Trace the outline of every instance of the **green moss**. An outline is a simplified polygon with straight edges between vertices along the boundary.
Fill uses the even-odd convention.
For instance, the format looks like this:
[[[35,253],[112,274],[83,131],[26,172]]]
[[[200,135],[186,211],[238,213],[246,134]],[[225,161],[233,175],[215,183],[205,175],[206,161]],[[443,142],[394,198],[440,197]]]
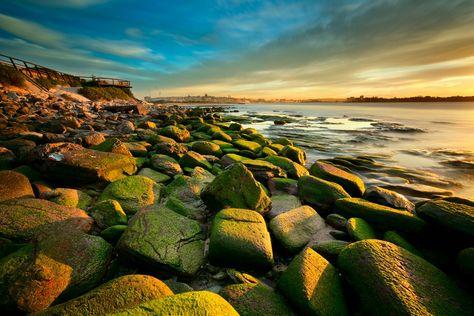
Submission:
[[[103,315],[116,312],[137,306],[150,300],[157,299],[172,295],[174,294],[163,282],[153,277],[145,275],[137,275],[131,274],[114,279],[83,295],[62,304],[56,305],[34,315]]]
[[[329,261],[334,262],[337,260],[338,256],[340,253],[346,246],[350,244],[350,243],[345,241],[339,240],[320,240],[322,241],[317,241],[313,244],[311,246],[312,249],[325,258]]]
[[[301,165],[305,165],[306,161],[306,153],[301,149],[297,147],[290,145],[286,145],[280,150],[279,155],[288,158],[297,163]]]
[[[241,316],[258,316],[263,315],[284,316],[295,315],[294,313],[287,305],[284,298],[269,287],[261,284],[253,284],[246,283],[240,284],[230,285],[224,288],[219,294],[230,303]]]
[[[401,235],[394,231],[388,231],[384,233],[383,239],[405,249],[418,256],[423,257],[421,253],[410,243],[404,238]]]
[[[76,207],[80,209],[86,210],[89,205],[90,205],[92,201],[92,197],[86,193],[79,190],[64,188],[56,188],[51,194],[56,195],[48,200],[64,206]]]
[[[262,156],[266,157],[267,156],[276,156],[279,154],[276,151],[271,148],[267,146],[262,149]]]
[[[300,251],[310,240],[316,232],[325,226],[324,220],[320,217],[314,209],[309,206],[302,206],[297,208],[290,210],[275,217],[271,220],[269,226],[272,233],[275,237],[286,250],[293,253]]]
[[[190,132],[185,129],[181,129],[175,126],[170,125],[161,129],[160,134],[171,138],[178,142],[185,142],[189,140],[190,138]]]
[[[212,140],[212,143],[217,144],[221,149],[228,148],[233,148],[233,145],[231,143],[219,140],[215,139],[217,140]]]
[[[239,267],[255,269],[268,269],[273,263],[273,255],[270,236],[263,218],[259,213],[251,210],[230,208],[220,211],[215,217],[213,222],[210,236],[209,253],[209,257],[212,262],[216,264],[231,267]]]
[[[243,150],[247,150],[251,151],[255,153],[261,150],[262,146],[258,143],[256,142],[240,139],[235,141],[234,140],[233,145],[236,147]]]
[[[339,185],[335,183],[320,179],[313,176],[301,176],[298,181],[298,186],[299,194],[300,198],[310,204],[318,207],[325,210],[333,206],[336,200],[343,198],[349,197],[349,194]]]
[[[340,254],[338,260],[339,267],[355,292],[359,297],[362,309],[360,314],[369,315],[472,315],[474,311],[473,303],[470,297],[456,286],[443,272],[423,259],[400,247],[388,242],[373,239],[360,241],[347,246]]]
[[[126,155],[124,156],[132,157],[132,155],[130,151],[125,144],[118,139],[116,138],[108,138],[103,142],[97,145],[91,147],[91,149],[105,152],[109,152],[117,154]]]
[[[310,171],[312,175],[322,179],[340,184],[351,196],[358,197],[362,196],[365,190],[365,185],[361,178],[355,175],[330,164],[321,161],[317,161],[311,166]]]
[[[153,204],[157,201],[159,201],[160,195],[160,186],[150,179],[142,176],[130,176],[113,182],[106,187],[99,197],[97,201],[111,200],[117,200],[120,204],[125,212],[129,214],[133,214],[145,207]]]
[[[360,218],[357,218],[353,217],[348,220],[346,226],[348,232],[352,239],[357,241],[367,239],[376,239],[377,237],[374,231],[370,225],[364,220]]]
[[[224,315],[229,316],[237,316],[239,315],[231,305],[219,295],[208,291],[194,291],[174,295],[159,299],[146,302],[133,309],[129,309],[113,315],[121,316],[130,315],[163,315],[174,316],[191,315],[220,316]]]
[[[197,141],[192,144],[192,150],[199,153],[199,154],[208,155],[213,155],[218,156],[222,155],[222,151],[220,146],[217,144],[213,142],[203,141]]]
[[[288,158],[272,155],[269,156],[265,158],[265,160],[270,162],[275,165],[285,170],[289,177],[294,179],[298,179],[302,176],[306,175],[310,175],[307,169],[303,166],[295,162]]]
[[[214,131],[216,132],[212,133],[212,139],[218,140],[226,142],[231,142],[233,138],[226,133],[222,131]]]
[[[273,150],[278,153],[279,152],[284,148],[284,145],[280,144],[272,143],[267,146]]]
[[[216,177],[201,193],[201,198],[211,210],[218,211],[227,207],[231,207],[249,209],[255,210],[261,213],[265,213],[270,209],[271,203],[270,199],[262,188],[254,178],[251,172],[243,164],[236,163]]]
[[[293,192],[297,192],[297,189],[298,181],[293,179],[283,178],[274,178],[272,179],[271,180],[271,184],[273,187],[272,191],[273,190],[292,194]]]
[[[101,201],[97,203],[91,208],[90,213],[96,222],[99,227],[104,228],[111,226],[118,225],[126,225],[128,220],[126,215],[118,201],[110,199],[106,199]]]
[[[100,232],[100,236],[110,243],[112,244],[116,244],[116,243],[127,228],[127,225],[115,225],[106,228]]]
[[[169,181],[171,178],[169,176],[162,173],[149,168],[142,168],[138,173],[138,175],[150,178],[151,179],[157,183],[163,183]]]
[[[183,155],[179,161],[182,168],[186,168],[187,167],[189,168],[200,167],[204,168],[208,170],[212,169],[212,165],[207,161],[205,157],[198,153],[193,151],[189,151]]]
[[[341,281],[335,268],[324,258],[310,248],[307,248],[294,258],[288,267],[281,276],[277,283],[277,287],[290,302],[297,309],[304,315],[346,315],[348,314],[343,292]]]
[[[178,174],[182,174],[183,172],[181,167],[177,161],[173,158],[169,156],[160,154],[156,154],[151,157],[151,165],[153,169],[163,173],[169,176],[174,176]]]
[[[423,220],[409,212],[392,208],[385,206],[369,202],[359,198],[344,198],[336,201],[335,206],[338,213],[342,213],[342,215],[359,217],[365,220],[377,229],[391,229],[406,232],[419,232],[423,230],[425,226],[425,222]]]

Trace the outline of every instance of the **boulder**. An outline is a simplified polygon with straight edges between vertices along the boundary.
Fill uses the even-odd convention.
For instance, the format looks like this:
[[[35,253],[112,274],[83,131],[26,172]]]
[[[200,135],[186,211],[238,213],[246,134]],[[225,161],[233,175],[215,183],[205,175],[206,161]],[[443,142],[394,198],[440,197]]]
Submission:
[[[198,222],[187,218],[172,211],[164,207],[158,207],[141,211],[134,216],[130,221],[128,227],[121,237],[117,245],[117,249],[122,259],[125,260],[134,259],[139,262],[155,268],[163,268],[180,275],[191,276],[195,274],[204,262],[204,237],[200,226]]]
[[[217,211],[228,207],[249,209],[264,213],[268,212],[271,206],[271,201],[260,183],[255,180],[251,172],[241,163],[236,163],[220,174],[209,184],[205,188],[201,193],[201,197],[211,211]]]
[[[404,196],[394,191],[389,190],[381,187],[374,186],[367,189],[364,193],[363,198],[371,202],[391,207],[393,208],[400,209],[412,212],[415,208],[415,205],[411,202]]]
[[[98,202],[111,199],[118,201],[123,209],[128,214],[133,214],[145,207],[153,204],[159,201],[160,197],[160,189],[161,187],[152,180],[146,177],[140,176],[130,176],[116,181],[109,184],[100,195],[98,199]]]
[[[195,141],[197,142],[193,142],[192,147],[191,147],[193,151],[200,153],[198,154],[207,155],[211,155],[218,156],[222,155],[222,151],[220,146],[217,144],[213,142],[207,141]]]
[[[327,224],[337,229],[342,230],[346,230],[347,220],[346,218],[339,214],[333,214],[335,213],[331,214],[328,214],[325,220]]]
[[[220,159],[219,163],[224,167],[226,167],[238,162],[242,162],[248,159],[247,157],[244,157],[236,154],[230,153],[225,155]]]
[[[169,176],[162,173],[149,168],[143,168],[138,172],[137,176],[138,175],[150,178],[151,179],[157,183],[163,183],[169,181],[171,178]]]
[[[182,156],[182,155],[188,151],[188,148],[183,144],[177,142],[171,138],[166,137],[157,135],[158,137],[154,140],[157,142],[153,147],[153,148],[156,153],[165,155],[170,156],[177,159]]]
[[[471,281],[474,280],[474,247],[470,247],[462,250],[458,253],[456,261],[457,265],[457,266],[463,275],[467,276]]]
[[[148,301],[161,298],[174,294],[163,282],[151,276],[145,275],[132,274],[119,277],[108,282],[79,297],[73,299],[62,304],[56,305],[36,314],[37,316],[44,315],[79,315],[83,314],[92,315],[104,315],[135,307]]]
[[[66,188],[57,188],[53,190],[46,193],[46,197],[47,199],[60,205],[79,208],[80,209],[86,210],[89,205],[90,205],[92,201],[92,197],[86,193],[79,190]]]
[[[114,138],[108,138],[108,139],[101,143],[90,148],[92,149],[105,152],[109,152],[117,154],[126,155],[124,156],[132,157],[132,154],[124,143],[119,140],[120,139]]]
[[[156,154],[151,156],[151,165],[153,169],[171,177],[183,173],[182,169],[179,163],[173,158],[169,156],[160,154]]]
[[[255,153],[261,150],[262,146],[258,143],[256,142],[240,139],[235,141],[234,140],[233,144],[236,148],[244,150],[248,150]]]
[[[306,155],[305,151],[297,147],[290,145],[286,145],[279,151],[279,155],[288,158],[297,163],[304,166],[306,162]]]
[[[217,140],[223,141],[226,142],[231,142],[233,138],[226,133],[222,131],[215,131],[212,135],[212,139]]]
[[[97,203],[93,206],[89,212],[94,219],[97,224],[100,228],[105,228],[116,225],[126,225],[128,221],[127,216],[123,210],[119,202],[115,200],[110,199],[106,199]]]
[[[336,262],[338,257],[340,253],[346,246],[350,244],[349,242],[340,240],[320,240],[322,241],[317,241],[312,244],[311,248],[326,259],[331,262]]]
[[[292,305],[304,315],[348,315],[348,313],[345,301],[341,281],[337,271],[327,260],[310,248],[307,248],[291,261],[290,265],[283,273],[277,283],[278,290],[289,300]]]
[[[237,316],[239,315],[231,305],[227,301],[217,294],[207,291],[192,291],[165,297],[161,299],[157,299],[146,302],[133,309],[128,309],[112,315],[118,316],[133,315],[195,315],[216,316],[220,316],[224,315],[229,316]]]
[[[115,245],[123,233],[127,228],[127,225],[116,225],[108,227],[101,231],[99,235],[103,238],[108,242]]]
[[[332,207],[337,200],[342,198],[346,198],[350,197],[348,193],[338,184],[331,182],[312,176],[302,176],[298,181],[298,185],[299,195],[301,199],[309,204],[313,205],[317,207],[322,210],[327,210]]]
[[[87,213],[77,208],[62,206],[46,200],[38,199],[28,198],[26,199],[17,199],[5,201],[0,204],[0,235],[9,239],[22,241],[31,239],[43,230],[48,230],[50,226],[57,225],[79,229],[86,232],[90,230],[93,223],[93,219],[87,215]]]
[[[230,303],[241,316],[257,316],[262,315],[285,316],[296,315],[287,304],[282,296],[269,287],[260,283],[244,283],[242,284],[235,284],[227,286],[221,290],[219,294]]]
[[[283,157],[274,155],[271,155],[267,157],[266,156],[265,160],[281,168],[286,171],[288,177],[295,179],[299,179],[302,176],[309,175],[309,173],[307,169],[303,166],[295,162],[288,158]]]
[[[83,145],[85,145],[88,147],[94,146],[103,143],[106,139],[104,135],[104,134],[97,132],[91,132],[89,133],[83,137]]]
[[[426,202],[416,209],[416,213],[427,221],[435,224],[445,229],[457,232],[474,238],[474,206],[467,204],[458,203],[439,199],[441,200],[434,200]]]
[[[361,178],[354,174],[341,169],[331,164],[321,161],[317,161],[311,166],[310,171],[311,175],[329,181],[336,183],[342,186],[344,190],[354,197],[360,197],[364,193],[365,189],[364,183]]]
[[[149,143],[143,142],[127,142],[123,143],[125,146],[133,156],[138,157],[146,157],[148,152],[147,147],[151,146],[150,145]]]
[[[34,193],[32,187],[28,178],[22,174],[17,172],[7,170],[5,171],[0,171],[0,202],[11,199],[26,197],[34,197]]]
[[[409,242],[403,237],[401,235],[394,231],[386,231],[383,236],[383,240],[390,242],[409,251],[414,254],[420,257],[424,257],[423,256],[420,251],[419,251]]]
[[[193,151],[189,151],[183,155],[180,159],[179,162],[182,168],[189,168],[200,167],[205,169],[210,170],[212,169],[212,165],[207,161],[205,157],[198,153]]]
[[[274,217],[270,222],[269,226],[272,233],[287,252],[296,253],[302,249],[310,240],[313,235],[319,230],[326,226],[323,218],[321,218],[317,212],[311,206],[301,206]]]
[[[344,198],[336,201],[335,206],[336,210],[343,215],[350,217],[352,216],[362,218],[378,229],[391,229],[411,233],[421,232],[425,227],[425,221],[409,212],[400,210],[369,202],[359,198]]]
[[[268,186],[272,194],[278,194],[285,193],[293,195],[298,195],[298,181],[293,179],[283,178],[273,178],[268,180]]]
[[[267,229],[265,221],[261,215],[255,211],[243,209],[230,208],[220,211],[214,218],[210,235],[209,252],[209,258],[214,264],[231,267],[238,267],[263,270],[270,268],[273,263],[273,256],[270,235]]]
[[[343,274],[359,298],[361,305],[361,314],[368,315],[472,315],[474,311],[473,301],[469,296],[456,286],[454,282],[440,270],[425,260],[400,247],[385,241],[371,239],[357,242],[346,247],[339,255],[338,264]]]
[[[188,130],[179,128],[179,127],[174,126],[170,125],[163,128],[162,127],[160,134],[173,139],[178,142],[182,143],[187,142],[190,138],[190,134]]]
[[[377,237],[374,231],[370,225],[364,220],[360,218],[357,218],[353,217],[348,220],[346,226],[347,231],[353,240],[358,241],[366,239],[376,239]]]
[[[278,193],[280,194],[275,194],[271,196],[271,204],[272,206],[270,211],[267,215],[268,218],[271,219],[278,215],[301,206],[301,203],[298,197],[290,194],[286,194]]]

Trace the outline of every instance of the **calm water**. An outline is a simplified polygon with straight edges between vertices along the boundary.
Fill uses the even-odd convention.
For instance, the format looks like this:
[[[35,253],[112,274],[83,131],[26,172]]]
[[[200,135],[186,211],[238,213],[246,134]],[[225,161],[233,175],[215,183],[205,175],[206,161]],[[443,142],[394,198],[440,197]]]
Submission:
[[[459,183],[460,185],[449,189],[464,197],[474,198],[474,103],[410,103],[382,104],[366,103],[362,104],[317,103],[313,104],[252,104],[234,106],[240,112],[228,114],[243,116],[249,119],[244,125],[255,128],[268,137],[289,137],[305,148],[309,156],[309,163],[317,159],[339,156],[380,155],[383,163],[392,166],[400,166],[415,170],[430,171]],[[291,121],[283,126],[274,125],[275,118]]]

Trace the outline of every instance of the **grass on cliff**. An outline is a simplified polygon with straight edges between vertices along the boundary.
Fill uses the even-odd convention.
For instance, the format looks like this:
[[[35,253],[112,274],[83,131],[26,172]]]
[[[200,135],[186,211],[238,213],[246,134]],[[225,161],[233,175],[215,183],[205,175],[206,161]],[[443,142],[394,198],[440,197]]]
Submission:
[[[101,100],[105,100],[109,101],[115,99],[128,100],[134,97],[130,89],[123,88],[109,87],[86,87],[88,86],[80,88],[78,92],[85,97],[93,101]]]
[[[21,73],[12,67],[5,65],[0,64],[0,83],[8,85],[21,87],[24,86],[25,80],[25,79]]]

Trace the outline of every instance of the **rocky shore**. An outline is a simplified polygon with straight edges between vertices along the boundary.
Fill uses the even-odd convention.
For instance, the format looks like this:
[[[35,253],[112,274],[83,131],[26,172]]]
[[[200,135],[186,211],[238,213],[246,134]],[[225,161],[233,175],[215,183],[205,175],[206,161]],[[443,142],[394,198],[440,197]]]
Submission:
[[[414,203],[400,193],[365,183],[360,174],[372,162],[362,158],[308,161],[304,150],[288,138],[268,139],[252,128],[245,128],[222,108],[151,106],[142,103],[82,102],[52,95],[45,97],[0,91],[0,309],[12,314],[57,315],[465,315],[474,315],[473,289],[474,273],[474,201],[445,195],[420,198]]]

